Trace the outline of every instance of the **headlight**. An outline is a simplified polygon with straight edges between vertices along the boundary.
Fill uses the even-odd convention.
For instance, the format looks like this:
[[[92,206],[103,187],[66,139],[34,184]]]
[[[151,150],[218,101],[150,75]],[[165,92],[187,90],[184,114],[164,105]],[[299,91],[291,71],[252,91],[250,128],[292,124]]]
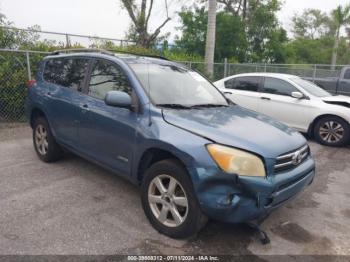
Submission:
[[[266,175],[264,165],[261,159],[255,155],[244,151],[224,146],[216,144],[208,144],[207,148],[211,156],[220,168],[226,172],[232,174],[236,174],[240,176],[265,177]]]

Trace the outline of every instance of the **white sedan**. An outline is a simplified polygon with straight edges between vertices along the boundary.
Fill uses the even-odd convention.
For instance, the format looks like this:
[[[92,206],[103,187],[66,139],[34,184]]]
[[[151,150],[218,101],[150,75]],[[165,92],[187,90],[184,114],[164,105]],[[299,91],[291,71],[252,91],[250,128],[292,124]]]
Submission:
[[[315,139],[322,144],[330,146],[343,146],[349,142],[350,134],[350,97],[344,96],[333,96],[313,83],[292,75],[267,73],[252,73],[250,74],[242,74],[228,77],[214,83],[224,94],[236,104],[272,117],[302,132],[314,136]]]

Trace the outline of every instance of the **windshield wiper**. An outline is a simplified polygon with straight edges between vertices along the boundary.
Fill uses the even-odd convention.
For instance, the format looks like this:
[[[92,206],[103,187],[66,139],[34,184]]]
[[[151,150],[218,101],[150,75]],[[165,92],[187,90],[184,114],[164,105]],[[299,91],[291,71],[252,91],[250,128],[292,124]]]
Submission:
[[[190,108],[207,108],[222,107],[228,107],[228,105],[220,104],[213,104],[207,103],[209,104],[199,104],[190,106]]]
[[[192,107],[180,104],[156,104],[156,106],[161,107],[171,108],[176,109],[189,109]]]

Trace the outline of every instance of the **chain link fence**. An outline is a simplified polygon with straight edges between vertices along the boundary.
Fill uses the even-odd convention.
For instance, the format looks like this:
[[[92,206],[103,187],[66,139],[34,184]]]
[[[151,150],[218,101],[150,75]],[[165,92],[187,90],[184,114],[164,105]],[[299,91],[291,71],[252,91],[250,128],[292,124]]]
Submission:
[[[214,63],[214,70],[213,81],[216,81],[228,76],[246,73],[255,73],[259,72],[274,73],[288,74],[295,75],[312,80],[318,78],[330,78],[339,77],[342,69],[344,65],[333,66],[329,65],[293,64],[250,64],[230,63],[224,62],[226,63]],[[205,72],[205,65],[203,62],[199,62],[179,61],[188,67],[203,73]]]
[[[24,106],[26,95],[26,84],[28,80],[32,78],[32,76],[36,74],[39,61],[47,54],[40,52],[32,52],[10,51],[0,51],[0,122],[25,121],[24,112]]]
[[[275,73],[290,74],[299,76],[305,78],[313,79],[315,78],[319,78],[340,77],[341,70],[344,66],[343,65],[335,66],[328,65],[292,64],[228,64],[228,75],[232,75],[244,73],[262,72]]]
[[[10,50],[0,49],[0,122],[14,122],[25,121],[24,110],[24,106],[26,95],[26,83],[36,75],[39,64],[43,57],[47,55],[48,52]],[[218,80],[228,76],[242,73],[261,72],[283,73],[296,75],[310,79],[317,78],[339,77],[342,66],[333,67],[329,65],[288,65],[266,64],[241,64],[219,63],[215,63],[213,80]],[[190,68],[205,74],[205,64],[202,62],[178,61]]]
[[[116,46],[123,47],[135,45],[135,41],[123,39],[105,37],[90,35],[77,34],[67,33],[63,33],[50,31],[46,31],[33,28],[19,28],[11,26],[5,26],[0,26],[0,30],[4,30],[8,36],[14,35],[19,36],[33,42],[34,41],[40,41],[57,46],[61,46],[63,48],[81,47],[90,48],[97,47],[104,44],[108,44]],[[2,47],[6,46],[6,42]]]

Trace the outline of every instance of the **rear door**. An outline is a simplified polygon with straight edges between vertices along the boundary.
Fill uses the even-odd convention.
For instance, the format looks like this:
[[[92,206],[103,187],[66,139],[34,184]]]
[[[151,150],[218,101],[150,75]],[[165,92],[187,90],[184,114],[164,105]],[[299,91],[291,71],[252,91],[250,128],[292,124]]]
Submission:
[[[276,78],[270,77],[265,77],[262,89],[260,95],[258,111],[269,116],[274,118],[284,123],[301,131],[307,131],[309,121],[308,117],[308,109],[310,106],[309,99],[298,99],[291,96],[292,92],[300,92],[300,90],[290,83],[284,80]]]
[[[245,76],[243,77],[238,77],[232,78],[224,82],[225,89],[224,91],[225,95],[235,103],[243,107],[256,111],[258,110],[258,102],[260,98],[259,89],[262,82],[262,77],[258,76]]]
[[[80,101],[83,95],[82,91],[85,83],[89,60],[84,58],[72,57],[67,58],[53,58],[48,60],[45,65],[43,76],[44,80],[48,83],[49,87],[47,91],[44,95],[46,99],[45,103],[47,107],[50,123],[58,140],[70,146],[74,146],[78,141],[77,131],[78,133],[79,119],[81,118]]]
[[[79,130],[79,135],[84,142],[80,145],[86,154],[95,159],[99,162],[112,168],[117,171],[122,175],[130,174],[131,164],[135,145],[136,133],[137,128],[140,117],[139,113],[130,110],[125,108],[121,108],[105,105],[104,98],[108,91],[116,90],[128,93],[134,100],[138,100],[127,76],[119,65],[113,62],[102,59],[96,59],[92,65],[90,77],[87,83],[87,93],[81,101],[81,109],[83,113]]]

